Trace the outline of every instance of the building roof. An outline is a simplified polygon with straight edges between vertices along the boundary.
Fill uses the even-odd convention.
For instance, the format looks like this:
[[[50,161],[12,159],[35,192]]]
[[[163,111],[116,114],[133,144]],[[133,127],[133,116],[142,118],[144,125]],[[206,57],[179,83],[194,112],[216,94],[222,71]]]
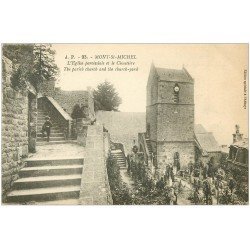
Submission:
[[[184,82],[193,83],[193,79],[190,75],[185,68],[184,68],[180,70],[174,69],[160,68],[156,67],[158,68],[155,68],[157,73],[159,77],[159,80],[167,81],[180,82]]]
[[[197,140],[203,151],[210,152],[220,152],[221,150],[221,148],[215,138],[212,132],[207,132],[204,127],[200,124],[196,124],[198,125],[195,125],[195,135]]]
[[[66,111],[70,116],[71,114],[76,103],[82,106],[87,106],[88,104],[88,91],[83,90],[75,91],[67,91],[57,88],[54,94],[53,98],[60,104],[63,109],[66,109]]]
[[[65,111],[63,109],[61,106],[54,98],[50,97],[46,97],[53,105],[57,110],[64,118],[66,120],[67,120],[71,121],[72,119],[70,115]]]
[[[207,132],[204,127],[200,124],[195,124],[195,133],[207,133]]]

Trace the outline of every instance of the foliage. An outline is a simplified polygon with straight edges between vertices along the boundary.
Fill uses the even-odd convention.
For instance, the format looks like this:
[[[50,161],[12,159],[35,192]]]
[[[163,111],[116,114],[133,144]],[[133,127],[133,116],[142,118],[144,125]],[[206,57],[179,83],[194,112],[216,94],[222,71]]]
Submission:
[[[85,116],[85,115],[82,108],[81,108],[79,104],[75,104],[73,108],[73,110],[71,114],[71,116],[73,119],[84,118]]]
[[[26,82],[29,81],[32,75],[33,63],[33,45],[31,44],[7,44],[3,45],[3,55],[5,56],[11,60],[13,64],[13,73],[11,77],[12,86],[16,89],[25,89],[26,87]]]
[[[243,168],[245,167],[238,166],[232,163],[228,163],[226,157],[222,157],[220,164],[222,168],[225,172],[225,181],[228,182],[231,177],[235,182],[234,195],[233,200],[231,197],[230,200],[230,204],[244,204],[248,203],[249,196],[248,194],[249,190],[248,185],[248,168]],[[222,197],[221,202],[222,204],[226,204],[228,199],[226,193],[222,195],[226,197]]]
[[[227,171],[227,175],[232,176],[236,183],[235,192],[240,203],[241,202],[248,203],[248,199],[249,195],[248,194],[248,168],[247,168],[236,166],[232,164],[233,165],[229,165]]]
[[[4,44],[3,47],[3,55],[10,59],[13,63],[13,73],[11,77],[11,81],[14,88],[19,89],[25,89],[27,84],[25,83],[29,82],[35,86],[37,90],[39,88],[37,87],[47,81],[54,79],[58,73],[58,68],[55,63],[55,51],[51,49],[51,45],[47,44]]]
[[[104,81],[106,82],[102,83],[97,86],[97,90],[95,90],[93,94],[94,94],[95,110],[115,111],[118,111],[118,108],[122,101],[115,89],[113,85],[111,83]]]
[[[132,204],[132,198],[130,193],[126,185],[122,180],[119,167],[116,163],[116,161],[114,160],[109,156],[106,163],[107,167],[108,178],[109,180],[110,188],[114,205],[127,205]]]
[[[156,182],[153,177],[151,173],[145,164],[143,158],[138,153],[134,153],[135,157],[133,161],[133,157],[129,157],[130,161],[130,169],[132,178],[134,182],[134,187],[132,192],[133,204],[140,205],[138,204],[149,205],[163,205],[170,204],[170,200],[172,199],[171,195],[171,189],[165,185],[164,181],[162,180]]]
[[[34,47],[33,51],[34,59],[34,63],[32,75],[32,82],[34,82],[38,84],[42,84],[42,83],[47,81],[54,80],[58,73],[59,73],[59,69],[55,63],[55,51],[51,49],[51,45],[49,44],[35,44]]]

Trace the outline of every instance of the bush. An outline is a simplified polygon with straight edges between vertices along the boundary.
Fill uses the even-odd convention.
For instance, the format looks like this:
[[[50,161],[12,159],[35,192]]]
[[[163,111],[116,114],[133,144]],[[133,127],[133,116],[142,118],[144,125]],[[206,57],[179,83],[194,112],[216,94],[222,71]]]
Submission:
[[[114,206],[115,205],[127,205],[132,204],[132,198],[130,193],[129,190],[126,185],[122,180],[119,167],[116,163],[117,162],[110,157],[112,156],[109,156],[106,163],[109,182],[111,192]]]

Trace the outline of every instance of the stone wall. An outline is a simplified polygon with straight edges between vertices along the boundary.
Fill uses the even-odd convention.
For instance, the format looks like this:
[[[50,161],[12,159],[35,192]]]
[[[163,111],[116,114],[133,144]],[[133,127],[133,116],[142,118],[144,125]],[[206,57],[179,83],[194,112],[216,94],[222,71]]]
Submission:
[[[164,72],[159,76],[158,71],[159,69],[152,64],[149,75],[147,86],[147,98],[146,121],[147,133],[151,142],[152,150],[157,156],[157,164],[161,172],[165,170],[166,164],[174,162],[174,154],[178,152],[180,157],[180,161],[181,167],[186,167],[190,160],[194,161],[195,156],[194,139],[194,84],[191,78],[186,81],[183,80],[180,71],[165,69],[160,69],[160,72]],[[179,86],[178,101],[176,101],[176,94],[174,91],[174,87],[178,85]]]
[[[146,130],[147,136],[151,139],[149,140],[156,141],[157,139],[157,109],[158,109],[156,105],[151,105],[153,106],[148,106],[146,109]]]
[[[173,82],[158,81],[158,98],[157,102],[166,103],[173,103],[174,97],[174,92],[173,90],[175,85],[178,84],[179,88],[180,88],[179,95],[179,104],[193,104],[194,102],[194,87],[193,83]]]
[[[158,113],[157,120],[157,141],[194,141],[194,105],[186,105],[164,104],[159,104],[157,112]]]
[[[158,143],[157,146],[157,154],[158,168],[159,166],[161,172],[165,171],[166,165],[174,162],[174,155],[177,151],[179,153],[179,157],[181,168],[183,168],[187,167],[190,161],[194,162],[195,158],[194,143],[190,142],[176,142],[172,143],[171,142],[167,143]]]
[[[83,168],[80,195],[80,204],[85,205],[105,205],[112,204],[112,200],[108,178],[106,166],[106,160],[105,155],[106,153],[104,139],[103,126],[99,125],[91,125],[87,127],[86,149],[86,153],[84,159],[84,164]]]
[[[3,56],[2,63],[2,107],[2,187],[3,201],[7,191],[10,189],[13,182],[18,177],[18,173],[19,169],[23,166],[22,158],[28,155],[28,106],[29,105],[28,98],[28,90],[22,91],[13,89],[11,82],[12,68],[12,62],[7,58]]]
[[[94,100],[93,89],[90,87],[87,88],[88,94],[88,116],[91,121],[94,121],[96,118],[94,106]]]

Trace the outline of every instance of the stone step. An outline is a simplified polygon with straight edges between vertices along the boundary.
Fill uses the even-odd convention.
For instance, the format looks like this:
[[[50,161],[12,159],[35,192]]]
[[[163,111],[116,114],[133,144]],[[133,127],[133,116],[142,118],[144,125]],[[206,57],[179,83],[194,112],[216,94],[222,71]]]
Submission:
[[[114,158],[117,160],[121,160],[125,161],[125,157],[114,157],[113,155],[113,159]]]
[[[51,135],[55,133],[55,134],[59,133],[64,134],[61,130],[57,129],[57,130],[52,129],[51,131]],[[37,131],[39,132],[37,133],[42,134],[41,130],[41,129]],[[46,135],[46,132],[45,133]]]
[[[39,205],[78,205],[80,204],[79,199],[65,199],[63,200],[47,201],[41,202],[37,202],[34,204]]]
[[[126,168],[126,165],[125,164],[121,164],[119,165],[118,163],[118,167],[121,168]]]
[[[40,126],[41,126],[45,123],[45,119],[41,120],[37,120],[37,125]],[[58,126],[59,124],[60,123],[54,122],[52,120],[52,126]]]
[[[42,130],[43,123],[39,124],[37,124],[37,126],[38,130]],[[53,129],[60,129],[61,131],[61,129],[58,125],[54,125],[50,128]]]
[[[43,176],[64,175],[73,175],[80,174],[82,173],[83,165],[80,165],[77,164],[73,165],[63,165],[47,166],[27,167],[22,168],[19,172],[19,174],[20,178],[33,177]]]
[[[50,128],[60,128],[59,124],[57,123],[52,123],[52,127]],[[37,122],[37,127],[39,127],[40,128],[41,126],[41,129],[45,121],[42,122]]]
[[[127,167],[125,166],[119,166],[120,169],[127,169]]]
[[[23,189],[42,188],[48,187],[65,186],[69,186],[80,185],[81,183],[81,174],[76,174],[78,175],[63,175],[43,176],[36,176],[21,178],[15,181],[14,184],[14,189],[19,189],[17,190]]]
[[[51,137],[64,137],[64,134],[60,132],[51,132]],[[38,137],[42,137],[43,136],[42,133],[38,133],[37,136]],[[46,133],[45,134],[46,136]]]
[[[112,156],[117,157],[125,158],[124,157],[124,155],[122,154],[112,154]]]
[[[59,129],[51,129],[50,133],[51,131],[51,135],[53,133],[60,133],[65,134]],[[40,134],[42,134],[42,129],[39,129],[36,131]],[[44,133],[46,133],[45,131]]]
[[[117,161],[118,164],[126,164],[125,161]]]
[[[122,169],[127,169],[126,165],[120,165],[119,168]]]
[[[125,164],[125,161],[120,161],[122,160],[118,161],[120,160],[116,160],[118,164],[119,163]]]
[[[35,144],[38,146],[49,145],[58,144],[62,144],[73,143],[77,143],[77,141],[75,140],[66,140],[62,141],[49,141],[51,142],[44,141],[40,141]]]
[[[9,203],[10,202],[16,202],[21,203],[41,201],[61,200],[69,198],[71,199],[75,199],[79,198],[80,190],[80,185],[78,186],[74,186],[54,187],[38,188],[34,189],[16,190],[13,191],[9,193],[7,197]]]
[[[111,153],[121,153],[123,152],[119,149],[115,150],[111,150]]]
[[[27,167],[44,166],[69,165],[83,165],[84,159],[82,158],[59,158],[61,159],[52,158],[48,159],[50,158],[43,159],[37,158],[30,158],[26,160]]]
[[[119,152],[115,151],[116,152],[112,151],[111,150],[111,154],[116,155],[123,155],[123,154],[120,150]]]
[[[46,119],[45,120],[46,116],[37,116],[37,121],[43,121],[43,123]]]
[[[63,141],[66,139],[63,137],[54,137],[50,136],[50,140],[51,142],[56,141]],[[47,141],[47,138],[45,137],[37,137],[37,142],[40,142]]]
[[[114,156],[117,157],[121,156],[119,157],[123,157],[125,156],[121,153],[110,153]]]

